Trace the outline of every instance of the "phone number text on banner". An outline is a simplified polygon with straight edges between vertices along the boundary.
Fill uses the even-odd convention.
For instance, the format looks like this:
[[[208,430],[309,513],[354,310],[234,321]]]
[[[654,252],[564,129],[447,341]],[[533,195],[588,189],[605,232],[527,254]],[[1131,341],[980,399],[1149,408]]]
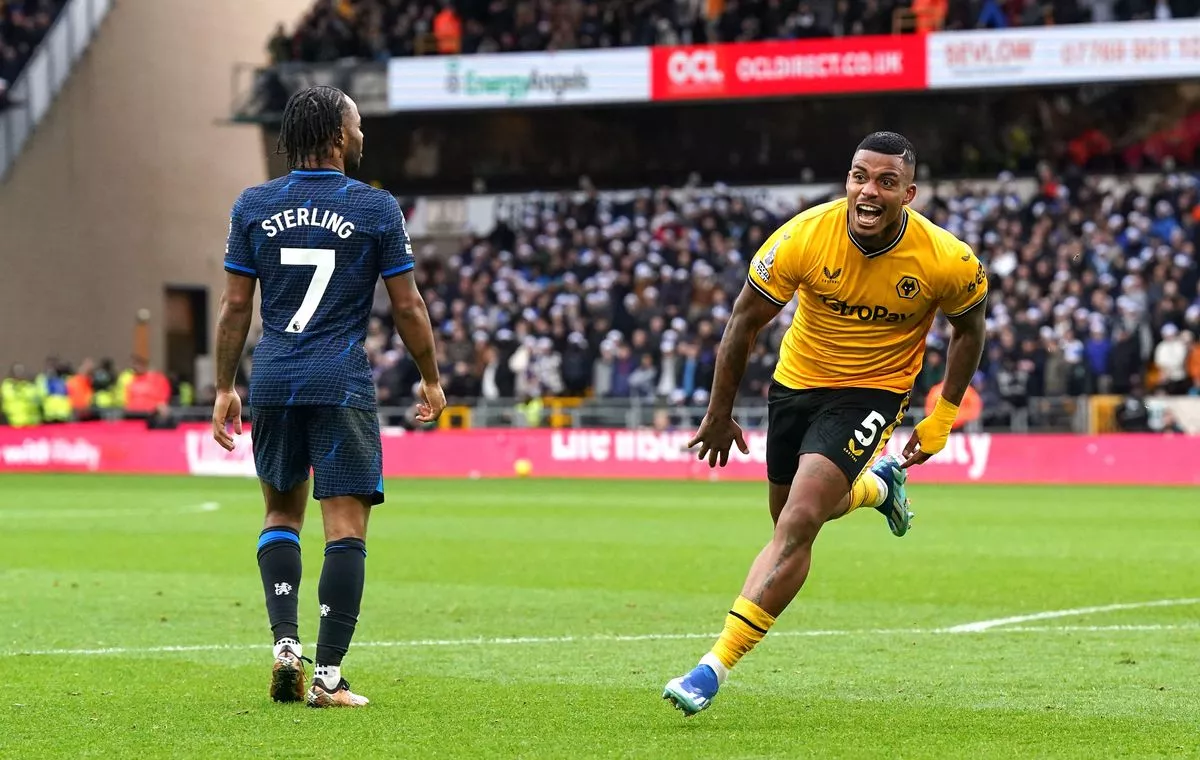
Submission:
[[[1161,79],[1180,79],[1200,76],[1200,19],[1169,22],[1134,22],[1046,27],[1029,29],[935,33],[928,36],[928,84],[930,88],[962,88]]]

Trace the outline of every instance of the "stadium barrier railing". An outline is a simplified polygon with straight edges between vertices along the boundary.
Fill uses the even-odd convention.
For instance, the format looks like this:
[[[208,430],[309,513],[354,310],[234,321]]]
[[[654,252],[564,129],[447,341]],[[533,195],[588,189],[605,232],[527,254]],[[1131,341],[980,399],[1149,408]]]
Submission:
[[[553,429],[635,429],[696,428],[707,410],[704,405],[671,403],[662,399],[543,397],[533,412],[518,399],[451,399],[436,427],[442,429],[548,428]],[[1086,396],[1030,397],[985,405],[979,418],[958,425],[965,432],[1111,434],[1126,430],[1117,419],[1119,408],[1129,400],[1120,395],[1103,394]],[[1185,432],[1200,434],[1200,395],[1181,396],[1152,396],[1144,400],[1151,432],[1173,422]],[[206,423],[211,417],[211,406],[171,407],[165,416],[153,422],[159,427],[191,422]],[[766,403],[748,400],[734,408],[735,419],[746,430],[766,429],[767,418]],[[400,406],[384,406],[379,409],[380,425],[415,429],[414,408],[411,404]],[[108,409],[93,413],[87,418],[106,423],[127,418],[121,409]],[[906,425],[918,423],[926,413],[918,397],[905,416]]]
[[[54,99],[63,87],[75,63],[87,48],[112,5],[112,0],[69,0],[8,92],[9,108],[0,110],[0,182],[4,181],[28,139],[44,117]]]
[[[618,428],[635,429],[666,426],[697,427],[707,408],[700,404],[678,404],[659,399],[543,397],[537,425],[533,425],[519,399],[512,398],[467,400],[451,398],[438,427],[456,429],[527,427],[570,428]],[[1095,424],[1091,417],[1097,413],[1112,414],[1112,408],[1090,402],[1088,397],[1031,397],[1016,405],[1003,403],[986,409],[982,418],[966,426],[969,431],[1006,432],[1055,432],[1068,433],[1107,432],[1116,429],[1112,423]],[[740,424],[747,429],[765,429],[767,409],[764,402],[746,401],[736,407],[734,413]],[[378,411],[383,425],[411,425],[413,411],[411,406],[384,406]],[[211,406],[197,406],[172,410],[174,420],[202,422],[211,418]],[[925,413],[918,402],[911,408],[906,418],[911,422],[919,421]],[[120,410],[107,413],[108,419],[121,419]]]
[[[707,409],[703,405],[671,403],[655,399],[548,397],[540,398],[540,409],[532,415],[519,399],[452,399],[437,426],[442,429],[518,428],[541,427],[556,429],[632,429],[698,426]],[[967,432],[1016,433],[1086,433],[1095,434],[1121,432],[1115,415],[1125,398],[1113,395],[1092,395],[1088,396],[1032,397],[986,405],[980,418],[960,426]],[[1151,430],[1157,430],[1167,411],[1189,432],[1200,433],[1200,396],[1152,397],[1146,400]],[[746,401],[734,408],[735,417],[745,429],[765,429],[767,419],[765,402]],[[415,427],[413,405],[382,407],[378,410],[382,426]],[[160,423],[169,424],[209,421],[211,406],[174,407]],[[921,420],[925,412],[918,397],[905,417],[910,425]],[[117,421],[126,417],[121,409],[108,409],[98,413],[100,421]]]

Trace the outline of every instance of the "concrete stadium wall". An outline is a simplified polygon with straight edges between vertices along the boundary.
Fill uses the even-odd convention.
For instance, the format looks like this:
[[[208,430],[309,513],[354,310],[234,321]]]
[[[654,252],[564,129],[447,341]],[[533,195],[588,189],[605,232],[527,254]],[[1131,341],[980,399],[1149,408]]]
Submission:
[[[149,343],[152,363],[162,366],[164,285],[208,286],[210,323],[214,317],[223,277],[222,262],[230,206],[242,188],[268,177],[259,128],[219,124],[230,115],[233,64],[265,61],[267,37],[280,20],[291,27],[312,0],[118,0],[90,50],[77,65],[63,91],[0,190],[0,376],[14,360],[39,367],[45,355],[56,354],[75,362],[86,356],[110,356],[123,366],[130,356],[135,312],[143,307],[151,311]]]

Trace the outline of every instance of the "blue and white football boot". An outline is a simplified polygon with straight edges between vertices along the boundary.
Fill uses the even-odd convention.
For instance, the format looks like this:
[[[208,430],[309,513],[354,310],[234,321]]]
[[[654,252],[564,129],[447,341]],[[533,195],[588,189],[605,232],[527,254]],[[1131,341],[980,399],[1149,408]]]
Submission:
[[[885,516],[892,533],[897,537],[904,536],[910,528],[914,513],[909,509],[910,504],[906,491],[907,472],[901,468],[902,461],[892,454],[880,458],[869,470],[882,480],[887,489],[884,502],[876,509]]]
[[[669,700],[687,716],[691,716],[707,708],[719,690],[720,681],[713,667],[703,661],[685,675],[671,680],[664,689],[663,698]]]

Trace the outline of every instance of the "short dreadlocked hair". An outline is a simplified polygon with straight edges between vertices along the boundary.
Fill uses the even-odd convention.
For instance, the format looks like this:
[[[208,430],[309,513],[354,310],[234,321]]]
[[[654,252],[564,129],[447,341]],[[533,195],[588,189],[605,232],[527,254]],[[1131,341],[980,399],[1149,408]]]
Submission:
[[[287,102],[284,111],[276,150],[277,154],[286,153],[289,170],[297,168],[310,157],[315,157],[319,160],[328,156],[341,131],[347,99],[341,90],[328,86],[314,86],[295,93]]]
[[[899,156],[904,164],[909,167],[915,166],[916,160],[915,148],[907,138],[895,132],[885,131],[878,131],[867,136],[859,144],[857,150],[864,150],[885,155]]]

